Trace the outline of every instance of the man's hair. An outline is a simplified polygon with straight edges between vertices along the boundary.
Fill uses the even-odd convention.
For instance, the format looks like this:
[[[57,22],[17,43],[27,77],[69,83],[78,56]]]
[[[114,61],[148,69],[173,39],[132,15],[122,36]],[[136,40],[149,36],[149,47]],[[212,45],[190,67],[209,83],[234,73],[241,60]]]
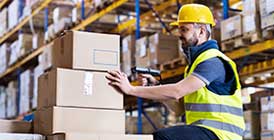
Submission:
[[[205,27],[206,31],[206,36],[208,41],[211,37],[212,30],[212,26],[210,24],[206,24],[194,23],[194,27],[197,28]]]

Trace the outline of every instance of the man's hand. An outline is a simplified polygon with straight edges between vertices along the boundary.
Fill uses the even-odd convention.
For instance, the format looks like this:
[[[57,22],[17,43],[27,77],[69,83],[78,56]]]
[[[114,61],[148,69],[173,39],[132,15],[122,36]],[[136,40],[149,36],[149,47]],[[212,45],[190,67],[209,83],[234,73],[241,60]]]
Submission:
[[[159,81],[155,79],[152,75],[148,74],[138,74],[137,80],[144,86],[148,85],[149,84],[153,86],[158,84],[159,82]]]
[[[108,71],[108,73],[106,77],[109,81],[109,83],[108,84],[115,88],[118,92],[125,94],[128,94],[129,95],[133,89],[134,88],[130,83],[128,79],[126,74],[119,71],[113,70],[112,71]]]

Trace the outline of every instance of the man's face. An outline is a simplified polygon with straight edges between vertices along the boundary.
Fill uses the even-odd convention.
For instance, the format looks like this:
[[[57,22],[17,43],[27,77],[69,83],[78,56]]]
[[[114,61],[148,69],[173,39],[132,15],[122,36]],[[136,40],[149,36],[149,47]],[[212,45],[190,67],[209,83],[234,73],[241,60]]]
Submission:
[[[198,37],[197,32],[198,28],[193,24],[189,23],[185,23],[180,25],[179,26],[178,28],[180,37],[179,37],[182,43],[182,48],[188,48],[186,47],[196,46],[198,42]]]

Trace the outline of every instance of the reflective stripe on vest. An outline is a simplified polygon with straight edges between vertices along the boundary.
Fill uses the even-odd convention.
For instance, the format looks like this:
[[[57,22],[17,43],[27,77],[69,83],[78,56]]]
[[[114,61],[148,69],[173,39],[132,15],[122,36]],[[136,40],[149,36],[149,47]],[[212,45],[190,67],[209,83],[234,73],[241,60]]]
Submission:
[[[242,108],[239,108],[226,105],[220,104],[208,104],[192,103],[185,103],[185,109],[188,111],[192,111],[209,112],[215,112],[228,113],[242,117],[243,116],[243,112]]]
[[[198,125],[200,124],[213,127],[219,129],[227,131],[238,134],[238,135],[242,136],[244,132],[245,131],[241,128],[235,125],[227,123],[217,121],[211,120],[200,120],[192,123],[193,125],[197,124],[195,125],[199,124]]]

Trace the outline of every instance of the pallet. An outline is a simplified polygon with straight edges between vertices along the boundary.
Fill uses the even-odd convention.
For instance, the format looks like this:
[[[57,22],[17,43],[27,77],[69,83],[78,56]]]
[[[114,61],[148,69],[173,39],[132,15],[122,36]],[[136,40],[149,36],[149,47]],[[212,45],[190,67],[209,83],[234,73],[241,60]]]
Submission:
[[[247,39],[243,38],[243,36],[240,36],[233,38],[222,42],[221,45],[222,51],[226,52],[234,50],[240,48],[245,47],[251,44],[251,42]]]
[[[263,40],[262,37],[262,33],[260,32],[247,32],[249,33],[244,33],[243,38],[243,39],[246,41],[244,42],[251,43],[247,45],[251,45],[262,41]]]
[[[185,58],[184,58],[180,57],[182,58],[177,58],[162,64],[158,64],[157,66],[160,71],[164,71],[177,68],[181,66],[182,66],[186,65],[186,61]]]
[[[269,27],[268,27],[264,29],[263,28],[262,35],[263,39],[267,40],[272,39],[274,38],[274,25],[273,25]]]

